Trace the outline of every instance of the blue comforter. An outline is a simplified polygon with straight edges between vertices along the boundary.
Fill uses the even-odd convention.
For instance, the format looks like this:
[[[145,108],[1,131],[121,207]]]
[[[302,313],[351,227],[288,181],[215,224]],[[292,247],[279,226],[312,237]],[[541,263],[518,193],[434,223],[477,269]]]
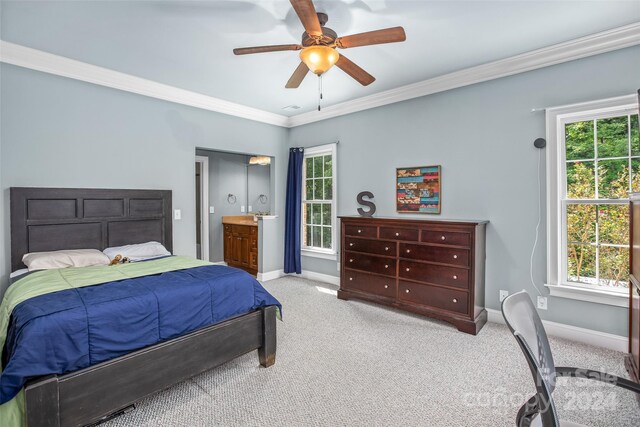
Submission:
[[[3,369],[0,379],[0,404],[10,401],[31,377],[75,371],[190,332],[195,330],[266,306],[275,305],[281,309],[280,303],[272,296],[249,273],[233,268],[216,265],[199,267],[55,292],[31,298],[17,305],[13,310],[2,359]]]

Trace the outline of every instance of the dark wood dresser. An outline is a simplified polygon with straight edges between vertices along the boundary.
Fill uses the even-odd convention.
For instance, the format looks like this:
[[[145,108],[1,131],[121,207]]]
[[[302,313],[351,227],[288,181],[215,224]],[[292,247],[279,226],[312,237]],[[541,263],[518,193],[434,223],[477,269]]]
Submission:
[[[640,383],[640,193],[632,193],[630,196],[630,269],[629,292],[629,352],[625,359],[625,365],[630,376],[633,381]]]
[[[370,301],[450,322],[461,331],[475,335],[487,321],[487,313],[484,307],[485,260],[485,229],[487,221],[444,221],[391,218],[369,218],[353,216],[341,216],[341,282],[337,297],[344,300],[353,298]]]

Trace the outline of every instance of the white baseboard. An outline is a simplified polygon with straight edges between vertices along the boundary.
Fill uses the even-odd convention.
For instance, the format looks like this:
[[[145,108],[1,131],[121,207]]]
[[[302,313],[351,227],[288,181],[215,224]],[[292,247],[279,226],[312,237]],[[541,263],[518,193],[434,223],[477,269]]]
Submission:
[[[303,272],[299,275],[296,274],[295,276],[300,277],[311,280],[316,281],[332,284],[338,286],[340,285],[340,278],[336,276],[329,275],[310,271],[301,271]]]
[[[543,324],[548,335],[562,338],[604,348],[626,353],[628,350],[628,338],[626,337],[598,331],[578,327],[570,325],[543,320]],[[487,308],[488,318],[489,322],[505,324],[501,311]]]
[[[276,270],[272,271],[263,273],[257,273],[257,280],[260,281],[267,281],[279,278],[284,276],[285,275],[283,270]]]
[[[339,286],[340,282],[340,277],[309,271],[303,271],[299,275],[294,273],[290,274],[286,274],[283,270],[276,270],[264,273],[258,273],[256,278],[260,281],[267,281],[275,279],[289,275],[291,276],[303,278],[310,280],[322,282],[331,284]]]

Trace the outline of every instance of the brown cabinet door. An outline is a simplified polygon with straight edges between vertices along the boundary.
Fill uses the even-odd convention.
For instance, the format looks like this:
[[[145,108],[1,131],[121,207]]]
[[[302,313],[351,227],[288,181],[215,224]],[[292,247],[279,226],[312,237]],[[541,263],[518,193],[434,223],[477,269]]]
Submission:
[[[224,234],[224,260],[227,264],[228,263],[232,262],[233,236],[230,231],[225,231]]]
[[[238,239],[239,249],[239,263],[245,267],[249,267],[250,262],[249,258],[250,248],[249,236],[245,235],[239,235]]]

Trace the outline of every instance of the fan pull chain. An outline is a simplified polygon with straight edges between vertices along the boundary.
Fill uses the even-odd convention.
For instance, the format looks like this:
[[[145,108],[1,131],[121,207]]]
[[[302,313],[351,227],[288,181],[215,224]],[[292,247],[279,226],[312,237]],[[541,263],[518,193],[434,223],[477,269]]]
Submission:
[[[322,81],[322,75],[318,75],[318,90],[319,94],[318,107],[318,111],[321,111],[321,102],[323,98]]]

